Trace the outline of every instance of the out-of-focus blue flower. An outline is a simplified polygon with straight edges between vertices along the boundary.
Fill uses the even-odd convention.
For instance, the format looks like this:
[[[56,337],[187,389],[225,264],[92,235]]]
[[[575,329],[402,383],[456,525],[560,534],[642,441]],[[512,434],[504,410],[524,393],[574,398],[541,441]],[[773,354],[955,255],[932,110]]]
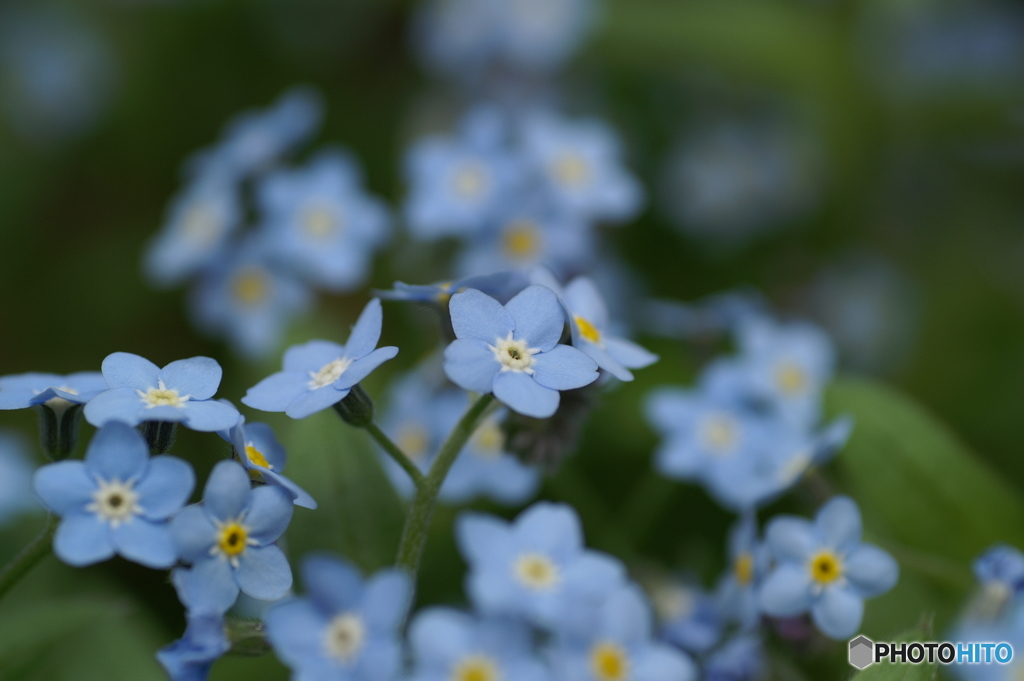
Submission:
[[[659,638],[692,653],[703,653],[716,644],[721,636],[724,623],[714,598],[700,587],[687,584],[677,578],[654,585],[650,591],[650,597],[658,622]]]
[[[172,681],[206,681],[212,664],[229,650],[230,646],[225,633],[225,625],[223,615],[215,612],[188,613],[186,630],[182,638],[158,651],[156,655],[157,659]]]
[[[107,383],[100,372],[79,372],[65,376],[43,373],[28,373],[0,377],[0,410],[21,409],[44,404],[57,411],[61,411],[72,404],[85,404],[98,394],[108,389]]]
[[[760,638],[753,634],[742,634],[731,639],[707,657],[704,661],[704,681],[756,681],[764,678],[766,663]]]
[[[560,206],[572,214],[593,221],[620,222],[634,217],[643,207],[644,197],[642,186],[622,165],[620,145],[616,135],[610,127],[596,120],[569,121],[548,113],[536,113],[526,117],[523,123],[522,134],[527,156],[545,179],[547,188]]]
[[[238,422],[227,432],[220,432],[221,437],[232,444],[235,458],[245,467],[253,480],[281,487],[289,494],[295,505],[311,509],[317,509],[316,501],[303,489],[282,474],[286,461],[286,451],[277,439],[269,425],[262,423],[245,423],[245,416],[239,416]]]
[[[975,605],[978,615],[989,616],[1001,612],[1010,603],[1014,602],[1016,598],[1024,589],[1024,554],[1014,547],[1004,544],[998,544],[989,548],[975,560],[972,567],[975,575],[983,589]]]
[[[446,307],[452,295],[471,288],[476,289],[494,298],[503,304],[520,292],[530,283],[522,272],[500,272],[493,274],[472,276],[454,280],[427,285],[412,285],[401,282],[395,282],[392,291],[375,291],[375,295],[385,300],[408,301],[442,305]]]
[[[268,636],[281,660],[293,670],[295,679],[351,681],[391,681],[401,668],[402,654],[398,633],[411,598],[411,585],[408,575],[396,569],[382,570],[364,582],[357,569],[348,563],[328,556],[311,556],[302,563],[302,574],[307,593],[305,598],[293,599],[273,606],[266,616]]]
[[[414,664],[409,681],[499,681],[503,679],[519,681],[547,681],[549,675],[544,665],[533,655],[531,631],[523,623],[510,619],[480,618],[448,608],[433,607],[419,612],[410,624],[409,637]]]
[[[462,121],[459,135],[455,137],[430,136],[419,141],[408,151],[405,162],[405,175],[410,189],[404,208],[406,222],[415,238],[428,239],[449,235],[469,235],[482,229],[512,188],[520,182],[521,163],[507,148],[507,128],[502,114],[492,107],[480,107],[469,112]],[[496,270],[477,270],[476,273]]]
[[[175,583],[197,610],[224,612],[234,603],[240,590],[259,600],[275,600],[285,595],[292,585],[292,575],[285,554],[273,543],[286,531],[294,509],[290,495],[279,486],[267,485],[251,489],[249,475],[241,465],[233,461],[221,461],[214,468],[207,481],[202,504],[188,506],[173,518],[171,529],[180,557],[192,567],[177,574]]]
[[[748,511],[731,529],[728,538],[728,561],[726,571],[717,584],[716,595],[721,612],[731,621],[739,623],[744,630],[754,629],[760,621],[760,610],[757,598],[758,588],[767,566],[767,553],[758,541],[756,516]]]
[[[360,287],[366,280],[374,251],[386,242],[390,233],[390,218],[383,202],[365,192],[360,171],[352,155],[337,151],[322,152],[303,168],[292,170],[277,170],[260,181],[257,190],[269,249],[292,270],[316,284],[335,291],[347,291]]]
[[[311,291],[296,278],[284,272],[272,262],[272,247],[262,235],[254,234],[246,238],[222,260],[209,267],[194,288],[190,297],[190,307],[196,324],[212,336],[226,338],[234,348],[245,356],[254,357],[264,356],[276,349],[289,320],[308,309],[312,301]]]
[[[696,681],[698,669],[685,653],[651,639],[651,611],[639,588],[631,584],[620,587],[609,593],[597,617],[591,619],[585,636],[580,638],[561,637],[554,652],[553,665],[555,676],[566,681],[606,681],[625,679],[640,681],[658,681],[670,679],[681,681]]]
[[[96,395],[85,407],[85,417],[92,425],[101,426],[111,421],[121,421],[133,426],[145,421],[179,422],[193,430],[208,432],[230,429],[238,420],[238,412],[232,405],[212,399],[221,381],[222,369],[215,360],[205,357],[195,357],[170,363],[161,369],[145,358],[130,353],[116,352],[105,357],[102,366],[102,374],[110,389]]]
[[[293,418],[303,418],[338,403],[348,395],[351,389],[381,364],[397,355],[398,348],[391,346],[376,348],[382,328],[382,311],[380,301],[375,298],[370,301],[360,315],[346,344],[342,345],[328,341],[316,340],[290,347],[284,354],[283,370],[264,379],[248,391],[242,402],[251,407],[265,411],[282,412]]]
[[[140,434],[126,424],[115,421],[102,427],[91,440],[84,461],[69,460],[47,465],[37,470],[33,478],[33,490],[49,510],[62,517],[54,538],[54,552],[62,561],[75,566],[84,566],[108,559],[116,553],[127,559],[152,568],[167,568],[174,564],[178,557],[167,520],[187,503],[195,484],[194,472],[188,462],[169,456],[149,457],[149,448]]]
[[[151,282],[159,286],[174,286],[213,262],[223,251],[242,218],[242,208],[235,179],[221,166],[211,166],[195,177],[170,204],[163,228],[148,245],[144,258],[144,269]]]
[[[444,371],[450,379],[464,389],[480,393],[493,392],[500,401],[521,414],[543,419],[554,414],[560,402],[559,391],[579,388],[597,379],[597,365],[581,351],[558,343],[564,328],[564,314],[555,294],[545,287],[534,285],[525,289],[504,306],[475,289],[454,295],[449,306],[456,339],[445,349]]]
[[[0,430],[0,528],[18,515],[40,509],[38,503],[32,493],[32,484],[33,466],[27,453],[28,449],[24,441],[14,431]]]
[[[456,536],[460,551],[469,564],[466,589],[477,609],[484,615],[522,617],[539,626],[555,629],[579,629],[581,614],[590,614],[590,605],[624,582],[624,567],[611,557],[584,548],[579,518],[570,506],[541,502],[531,506],[510,523],[493,516],[468,512],[460,515],[456,524]]]
[[[766,530],[767,545],[775,562],[772,572],[766,576],[759,593],[760,606],[765,614],[775,617],[792,617],[809,611],[816,626],[829,637],[842,640],[855,633],[860,625],[863,613],[863,600],[879,595],[891,589],[898,579],[899,567],[889,554],[875,546],[861,543],[861,516],[855,502],[846,497],[835,497],[819,510],[814,522],[792,516],[777,516],[770,521]]]

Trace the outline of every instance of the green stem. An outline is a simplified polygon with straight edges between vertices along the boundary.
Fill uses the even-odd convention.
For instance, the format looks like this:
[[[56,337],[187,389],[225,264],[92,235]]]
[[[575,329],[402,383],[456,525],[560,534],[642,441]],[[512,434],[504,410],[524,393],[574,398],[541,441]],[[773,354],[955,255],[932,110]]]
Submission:
[[[418,489],[425,477],[417,466],[405,454],[375,423],[371,422],[365,426],[365,430],[369,433],[380,446],[410,477]]]
[[[47,524],[42,534],[20,552],[5,566],[0,571],[0,600],[4,597],[17,583],[24,576],[42,559],[52,551],[52,541],[58,522],[58,518],[52,515],[48,517]]]
[[[493,393],[480,396],[468,409],[454,428],[441,448],[431,468],[418,487],[410,506],[403,530],[396,561],[396,565],[407,570],[415,579],[425,547],[430,523],[436,504],[438,494],[451,466],[469,439],[488,413],[488,408],[495,404]]]

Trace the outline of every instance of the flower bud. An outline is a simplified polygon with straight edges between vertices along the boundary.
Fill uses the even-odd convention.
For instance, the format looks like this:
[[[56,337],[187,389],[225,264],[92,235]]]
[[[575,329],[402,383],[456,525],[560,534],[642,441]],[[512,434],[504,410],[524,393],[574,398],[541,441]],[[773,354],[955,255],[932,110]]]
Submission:
[[[335,410],[345,422],[352,426],[361,428],[367,426],[372,422],[374,414],[374,404],[372,398],[358,384],[352,387],[348,395],[334,406]]]

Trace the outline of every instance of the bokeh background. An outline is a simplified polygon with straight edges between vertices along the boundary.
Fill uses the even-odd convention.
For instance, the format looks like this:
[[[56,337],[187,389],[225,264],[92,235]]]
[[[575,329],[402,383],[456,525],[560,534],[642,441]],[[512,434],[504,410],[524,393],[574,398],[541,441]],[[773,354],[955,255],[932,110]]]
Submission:
[[[917,402],[956,435],[944,445],[973,450],[972,463],[1010,490],[1023,489],[1024,305],[1024,16],[1018,3],[932,0],[603,0],[592,34],[557,80],[559,103],[569,113],[600,116],[615,126],[650,199],[642,217],[603,235],[621,261],[623,286],[647,299],[694,301],[726,290],[758,290],[782,316],[812,318],[833,334],[845,373],[877,378]],[[181,182],[182,161],[217,138],[226,121],[244,109],[267,106],[294,83],[313,85],[324,97],[326,115],[314,144],[341,143],[359,156],[369,189],[397,208],[403,198],[401,155],[416,136],[467,103],[462,90],[425,72],[409,45],[414,3],[403,0],[99,0],[4,2],[0,10],[0,373],[96,370],[110,351],[130,351],[162,363],[199,354],[216,357],[226,369],[220,395],[233,400],[278,366],[279,352],[264,360],[244,359],[192,328],[183,290],[157,291],[146,283],[140,260]],[[685,383],[720,346],[715,339],[684,337],[637,317],[639,336],[663,361],[602,400],[577,453],[543,484],[542,496],[568,501],[581,510],[590,544],[638,563],[691,571],[709,584],[722,566],[728,516],[695,487],[670,483],[648,473],[655,437],[640,416],[641,397],[653,385]],[[184,618],[165,576],[118,560],[77,572],[50,559],[0,606],[0,654],[6,679],[160,679],[152,652],[180,634]],[[302,423],[270,418],[291,448],[291,474],[319,498],[325,523],[299,509],[288,538],[293,557],[314,548],[339,550],[369,570],[391,561],[402,511],[367,442],[325,412]],[[882,637],[895,635],[931,612],[939,629],[949,623],[971,587],[968,560],[986,545],[951,536],[934,552],[893,550],[905,569],[900,588],[869,606],[864,631]],[[401,346],[400,357],[368,382],[371,394],[382,395],[389,374],[411,366],[439,342],[430,312],[388,304],[383,341]],[[421,603],[460,602],[462,568],[451,535],[451,508],[437,515],[422,578]],[[289,330],[285,344],[317,337],[342,339],[369,295],[326,296]],[[371,287],[430,280],[443,253],[416,248],[400,237],[374,264]],[[843,645],[816,649],[773,648],[780,679],[843,678]],[[269,655],[218,662],[213,679],[284,679],[287,672]],[[226,452],[218,439],[182,432],[174,451],[205,472]],[[7,559],[37,531],[38,516],[0,527],[0,558]],[[35,443],[34,414],[8,411],[0,420]],[[842,467],[843,454],[830,470],[839,488],[856,493],[857,477]],[[993,537],[1021,521],[988,517]],[[771,509],[808,510],[798,496]],[[887,516],[861,497],[867,519]],[[928,511],[907,502],[908,518]],[[853,452],[872,447],[854,435]]]

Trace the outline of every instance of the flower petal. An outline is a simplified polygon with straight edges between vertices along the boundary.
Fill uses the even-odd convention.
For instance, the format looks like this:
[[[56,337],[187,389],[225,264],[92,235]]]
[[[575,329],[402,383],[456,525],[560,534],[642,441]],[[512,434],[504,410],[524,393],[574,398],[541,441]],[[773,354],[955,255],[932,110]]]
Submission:
[[[181,509],[189,499],[195,487],[195,475],[191,465],[184,460],[169,456],[162,455],[151,458],[144,476],[134,489],[140,496],[139,501],[146,517],[152,520],[163,520]]]
[[[316,372],[326,365],[345,356],[347,350],[344,346],[330,341],[320,340],[313,340],[306,343],[292,346],[286,350],[283,360],[283,373],[301,373],[308,381],[308,372]]]
[[[809,572],[804,565],[782,564],[777,567],[765,580],[760,590],[759,599],[762,610],[768,615],[778,617],[788,617],[797,615],[807,611],[811,605],[811,585]]]
[[[282,551],[275,544],[261,547],[250,547],[239,557],[239,566],[234,572],[236,582],[243,592],[257,599],[272,601],[283,597],[292,586],[292,573],[286,558]]]
[[[833,498],[819,510],[815,520],[815,529],[820,537],[828,546],[838,549],[848,548],[858,544],[862,533],[861,515],[855,502],[848,497],[839,496]]]
[[[183,603],[191,610],[225,612],[233,606],[240,590],[233,577],[231,568],[227,561],[221,557],[208,557],[197,562],[189,569],[179,569],[174,571],[173,580]]]
[[[185,562],[197,562],[209,556],[210,550],[217,541],[216,528],[205,509],[199,505],[193,505],[185,508],[171,520],[171,533],[179,554]]]
[[[656,643],[647,647],[636,661],[635,678],[645,681],[694,681],[699,678],[697,668],[691,659],[686,654],[667,645]]]
[[[633,369],[644,368],[658,361],[658,355],[650,352],[641,346],[631,341],[618,338],[604,338],[604,344],[609,355],[625,367]]]
[[[782,515],[774,517],[769,523],[765,532],[766,542],[777,560],[803,562],[807,560],[816,547],[816,543],[812,524],[804,518],[793,516]]]
[[[844,562],[844,574],[858,594],[863,598],[872,598],[888,591],[895,586],[899,576],[899,567],[897,563],[889,553],[873,545],[862,544],[849,553]]]
[[[354,608],[363,595],[363,581],[359,570],[347,561],[327,554],[313,554],[304,560],[301,567],[302,580],[306,590],[316,606],[326,613],[331,615]]]
[[[350,359],[357,360],[370,354],[376,347],[381,335],[382,325],[382,307],[379,298],[373,298],[367,304],[361,313],[345,345],[345,353]]]
[[[309,390],[309,377],[308,373],[296,371],[283,371],[271,375],[249,389],[241,401],[246,405],[259,410],[271,412],[284,412],[290,404]]]
[[[581,276],[572,280],[565,288],[563,297],[572,315],[581,316],[598,329],[602,330],[606,328],[609,319],[606,305],[595,283],[589,277]]]
[[[191,429],[202,432],[214,432],[229,429],[236,424],[239,416],[238,410],[228,402],[224,401],[204,400],[206,401],[190,401],[185,404],[184,411],[186,415],[185,425]]]
[[[383,363],[395,357],[398,353],[398,348],[393,346],[387,346],[372,351],[361,359],[357,360],[345,370],[333,384],[336,389],[346,389],[355,385],[364,379],[373,371]]]
[[[498,554],[502,546],[508,544],[510,540],[510,528],[508,522],[500,518],[487,514],[467,511],[459,514],[455,526],[456,542],[462,555],[467,561],[472,563],[485,561],[490,557]]]
[[[251,491],[250,480],[248,474],[242,466],[233,460],[225,460],[216,464],[210,474],[204,490],[203,504],[209,515],[221,521],[228,521],[237,519],[249,504]]]
[[[492,391],[494,380],[501,367],[500,363],[495,359],[494,353],[481,339],[458,339],[449,344],[445,350],[444,370],[449,379],[463,389],[484,394]]]
[[[408,637],[415,659],[424,667],[431,670],[437,670],[447,673],[452,665],[473,648],[472,628],[474,623],[470,616],[454,609],[441,607],[430,607],[418,612],[410,624]]]
[[[530,376],[521,372],[508,371],[498,373],[493,382],[493,390],[496,397],[503,403],[518,413],[536,418],[546,418],[552,416],[557,410],[560,400],[560,392],[542,386]]]
[[[370,630],[383,635],[396,631],[400,625],[411,604],[412,587],[409,575],[400,569],[385,569],[373,575],[366,583],[363,600],[363,612],[366,623]]]
[[[141,518],[134,518],[129,521],[121,523],[115,528],[111,528],[111,538],[119,554],[129,560],[154,569],[170,568],[177,561],[178,555],[168,522],[151,522]]]
[[[812,610],[812,617],[817,627],[825,634],[834,639],[840,640],[847,639],[855,633],[859,627],[863,616],[863,600],[851,589],[847,587],[832,587],[825,589],[814,604]]]
[[[551,350],[561,338],[566,321],[565,313],[558,301],[556,294],[548,288],[540,285],[531,285],[511,299],[505,307],[515,324],[514,335],[515,339],[525,339],[531,348],[537,348],[544,352]]]
[[[103,361],[101,368],[104,378],[111,389],[124,388],[138,389],[144,391],[157,386],[160,370],[156,365],[141,356],[124,352],[116,352],[107,356]]]
[[[33,476],[33,488],[38,498],[51,511],[60,516],[78,511],[83,511],[85,506],[92,501],[92,496],[96,489],[96,483],[89,474],[83,461],[66,460],[60,462],[46,465],[36,470]]]
[[[251,493],[250,505],[245,517],[245,523],[249,528],[249,536],[263,545],[276,541],[287,528],[292,516],[294,508],[289,493],[280,487],[268,485],[256,488]]]
[[[533,368],[535,381],[545,387],[554,390],[567,390],[579,388],[594,382],[598,377],[597,364],[589,356],[577,349],[566,345],[557,345],[550,350],[534,356]]]
[[[267,633],[276,653],[291,667],[300,666],[323,656],[323,645],[322,636],[328,624],[328,619],[305,599],[293,599],[273,606],[266,615]]]
[[[449,308],[453,329],[458,339],[474,339],[494,344],[497,339],[505,339],[516,325],[511,315],[499,302],[474,288],[456,294],[450,299]]]
[[[583,536],[580,518],[570,505],[547,502],[536,502],[516,518],[514,525],[514,532],[521,544],[537,549],[544,553],[566,557],[575,555],[583,549]]]
[[[278,486],[287,492],[293,503],[296,506],[314,510],[318,507],[317,503],[310,494],[293,481],[286,477],[275,472],[262,469],[257,467],[263,477],[265,482],[269,484]]]
[[[145,406],[133,388],[117,388],[100,393],[86,404],[84,411],[85,418],[91,424],[98,427],[112,421],[120,421],[133,426],[144,420]]]
[[[339,402],[349,394],[350,389],[338,389],[331,385],[327,385],[316,389],[310,390],[293,401],[284,412],[293,419],[302,419],[328,408]]]
[[[133,428],[122,422],[112,421],[98,430],[89,443],[84,459],[88,471],[106,481],[117,480],[124,482],[137,479],[145,472],[149,456],[149,448],[141,434]]]
[[[159,377],[168,388],[177,390],[180,396],[188,395],[197,400],[206,400],[212,398],[218,388],[222,378],[222,369],[217,361],[208,357],[199,356],[172,362],[160,371]]]
[[[56,531],[53,548],[57,557],[67,564],[78,567],[92,564],[111,558],[114,554],[114,546],[110,537],[109,525],[95,513],[75,513],[67,514],[60,523]]]

